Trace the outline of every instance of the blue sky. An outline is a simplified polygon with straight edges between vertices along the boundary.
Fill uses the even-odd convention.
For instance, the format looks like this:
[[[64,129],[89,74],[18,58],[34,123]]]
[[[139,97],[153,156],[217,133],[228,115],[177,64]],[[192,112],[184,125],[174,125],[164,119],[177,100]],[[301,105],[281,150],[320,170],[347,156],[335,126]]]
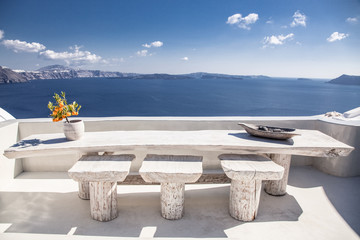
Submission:
[[[47,65],[60,64],[77,68],[140,73],[186,73],[203,71],[210,72],[247,75],[264,75],[280,77],[334,78],[342,74],[360,75],[360,0],[354,0],[266,0],[228,0],[224,1],[202,0],[190,0],[174,1],[170,0],[88,1],[63,0],[59,1],[34,1],[0,0],[0,65],[15,69],[34,70]]]

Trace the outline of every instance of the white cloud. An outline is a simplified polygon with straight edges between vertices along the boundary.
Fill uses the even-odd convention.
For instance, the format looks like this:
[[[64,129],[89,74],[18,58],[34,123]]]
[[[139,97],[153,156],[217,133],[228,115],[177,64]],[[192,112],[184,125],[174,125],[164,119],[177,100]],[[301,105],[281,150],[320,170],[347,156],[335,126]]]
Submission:
[[[4,31],[2,30],[0,30],[0,41],[4,36]]]
[[[150,44],[154,47],[159,47],[163,46],[163,42],[159,41],[156,41]]]
[[[141,51],[137,51],[136,54],[139,56],[143,57],[148,56],[148,50],[139,50]]]
[[[39,43],[34,42],[30,43],[24,41],[16,40],[4,40],[3,39],[2,44],[6,47],[13,50],[15,52],[39,52],[45,49],[46,47],[43,45]]]
[[[121,58],[111,58],[110,60],[113,62],[122,62],[120,63],[125,62],[125,60],[122,56]]]
[[[40,56],[46,59],[53,60],[63,60],[69,64],[80,65],[78,64],[94,63],[99,62],[102,58],[99,56],[88,51],[81,51],[80,49],[81,47],[75,45],[74,47],[70,47],[71,50],[74,50],[74,52],[66,52],[68,51],[62,52],[56,52],[52,50],[48,50],[41,52],[40,51]]]
[[[146,43],[141,46],[148,48],[155,47],[159,47],[163,46],[163,42],[159,41],[155,41],[149,44]]]
[[[228,21],[226,23],[231,25],[236,24],[239,22],[242,17],[242,15],[240,14],[235,14],[233,15],[229,17],[228,16]]]
[[[350,35],[348,34],[343,33],[335,32],[331,34],[330,37],[327,38],[327,41],[330,42],[339,41],[348,37]]]
[[[285,41],[293,39],[294,35],[295,34],[291,33],[285,36],[283,35],[273,36],[275,35],[265,37],[263,41],[264,47],[266,47],[272,45],[283,45]]]
[[[248,16],[244,17],[242,17],[242,15],[238,13],[228,17],[228,21],[225,23],[232,25],[236,25],[240,28],[246,29],[248,30],[250,29],[249,25],[252,24],[253,24],[259,19],[258,14],[254,13],[250,13]]]
[[[291,24],[290,25],[291,27],[300,26],[306,27],[306,22],[307,18],[305,14],[301,13],[298,9],[294,14],[293,16],[293,20]]]
[[[346,22],[351,23],[353,24],[358,23],[358,18],[356,17],[352,17],[354,18],[350,17],[346,19]]]
[[[190,59],[188,57],[185,57],[181,58],[181,60],[188,61]]]
[[[78,65],[82,65],[88,63],[96,63],[100,61],[106,64],[106,60],[104,60],[99,56],[88,51],[80,51],[81,46],[74,45],[76,46],[70,48],[74,52],[67,52],[69,51],[61,52],[56,52],[52,50],[44,50],[47,48],[42,44],[34,42],[30,43],[24,41],[16,40],[4,40],[0,43],[8,48],[13,50],[15,52],[24,52],[39,53],[39,56],[45,59],[50,60],[64,60],[67,64]],[[3,31],[0,30],[0,34],[3,34]]]

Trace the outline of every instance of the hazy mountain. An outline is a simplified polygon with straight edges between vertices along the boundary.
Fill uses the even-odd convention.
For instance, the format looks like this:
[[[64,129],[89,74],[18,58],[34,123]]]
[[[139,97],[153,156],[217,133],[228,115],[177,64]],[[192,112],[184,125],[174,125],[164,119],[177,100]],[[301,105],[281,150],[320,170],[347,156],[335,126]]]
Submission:
[[[3,83],[19,83],[28,82],[28,81],[25,77],[18,73],[13,71],[12,70],[8,68],[4,68],[0,66],[0,84]]]
[[[48,65],[50,66],[46,66],[39,69],[37,71],[41,72],[44,71],[66,71],[75,70],[73,69],[72,68],[61,65]]]
[[[138,74],[127,78],[138,79],[190,79],[192,78],[184,75],[174,75],[168,74],[156,73],[154,74]]]
[[[329,83],[335,84],[348,85],[360,85],[360,76],[355,76],[347,75],[343,74],[343,75],[328,82]]]
[[[269,77],[258,75],[260,76],[250,76],[232,75],[202,72],[186,74],[178,74],[180,75],[158,73],[152,74],[145,74],[129,73],[115,72],[95,70],[89,70],[75,69],[68,67],[60,65],[51,65],[49,66],[43,67],[35,71],[27,71],[17,70],[13,72],[18,76],[11,80],[12,78],[7,78],[9,83],[18,81],[19,78],[26,80],[47,79],[59,79],[82,78],[116,78],[139,79],[237,79],[260,78],[269,78]]]
[[[227,79],[242,79],[261,78],[270,78],[270,77],[262,75],[237,75],[219,74],[215,73],[199,72],[195,72],[197,73],[184,74],[181,76],[187,76],[191,78],[202,79],[216,79],[220,78]]]
[[[243,79],[243,77],[242,76],[234,75],[218,74],[202,72],[198,72],[196,73],[184,74],[181,76],[186,76],[190,78],[202,79],[206,79],[223,78],[239,79]]]

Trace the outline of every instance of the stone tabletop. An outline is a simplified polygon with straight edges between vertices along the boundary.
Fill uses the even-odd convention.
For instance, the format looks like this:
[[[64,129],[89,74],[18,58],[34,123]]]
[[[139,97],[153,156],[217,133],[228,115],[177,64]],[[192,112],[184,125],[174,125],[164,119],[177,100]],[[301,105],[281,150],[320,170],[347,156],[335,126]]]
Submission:
[[[62,133],[52,134],[44,134],[32,135],[22,140],[4,151],[4,155],[9,158],[15,158],[45,156],[56,154],[82,153],[83,154],[94,152],[107,152],[126,151],[130,153],[139,150],[153,150],[190,149],[200,151],[220,151],[226,153],[243,154],[266,153],[300,155],[326,157],[347,156],[354,148],[316,130],[296,130],[302,135],[286,140],[273,140],[251,136],[243,130],[204,130],[202,131],[119,131],[97,132],[86,132],[82,139],[75,141],[68,141]]]

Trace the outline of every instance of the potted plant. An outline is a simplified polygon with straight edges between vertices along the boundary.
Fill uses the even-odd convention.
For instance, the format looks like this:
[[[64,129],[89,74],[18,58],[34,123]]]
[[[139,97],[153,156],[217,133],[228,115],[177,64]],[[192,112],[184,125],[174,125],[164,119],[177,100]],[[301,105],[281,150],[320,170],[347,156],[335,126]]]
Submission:
[[[75,102],[68,104],[65,96],[65,92],[61,92],[61,96],[55,92],[53,97],[56,101],[55,103],[49,102],[48,107],[51,112],[50,116],[53,118],[53,122],[57,122],[61,121],[65,119],[64,126],[64,134],[68,140],[78,140],[83,136],[84,132],[84,124],[82,120],[71,120],[69,121],[68,117],[73,116],[77,116],[82,106]]]

